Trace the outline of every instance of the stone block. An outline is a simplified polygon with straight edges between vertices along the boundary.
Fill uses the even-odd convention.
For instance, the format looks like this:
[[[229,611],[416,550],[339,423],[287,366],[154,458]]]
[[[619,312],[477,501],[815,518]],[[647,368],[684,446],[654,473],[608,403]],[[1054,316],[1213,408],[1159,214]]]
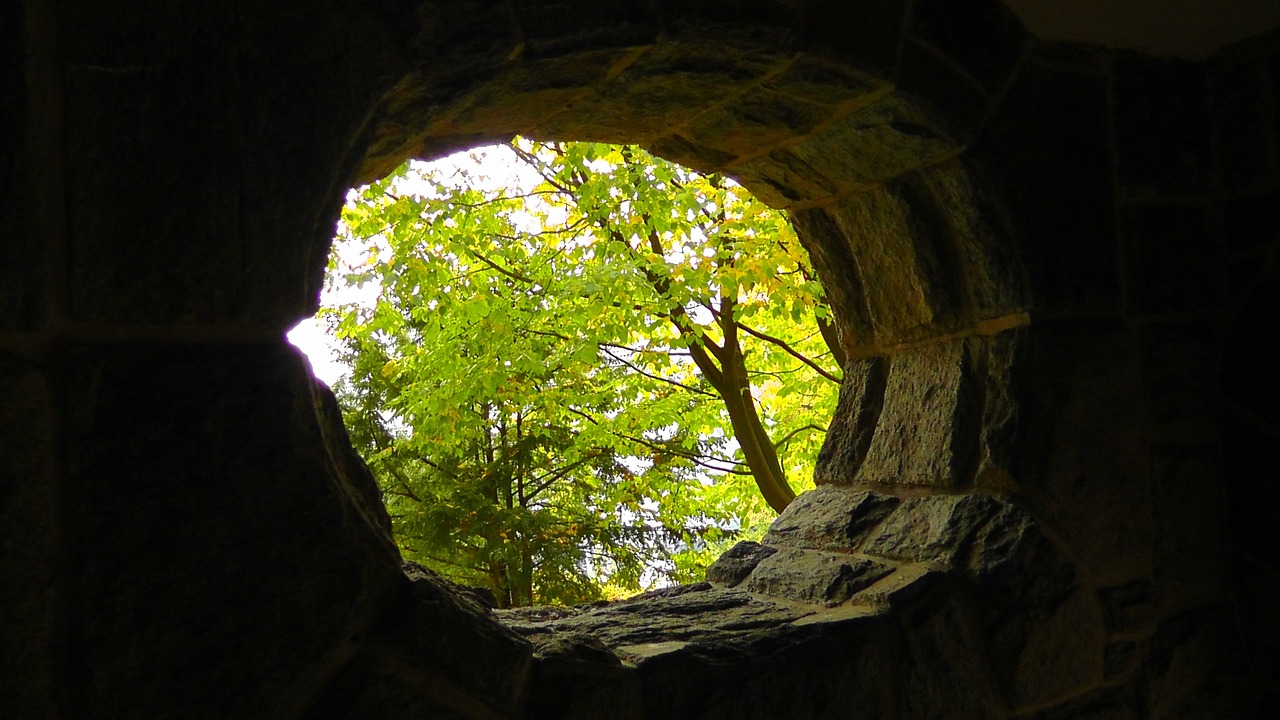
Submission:
[[[909,676],[902,661],[898,640],[882,617],[863,615],[817,625],[794,626],[726,644],[692,644],[680,650],[652,658],[640,666],[646,717],[697,718],[708,720],[773,720],[787,718],[891,717],[897,693],[902,692],[900,678]]]
[[[886,188],[880,187],[843,197],[829,212],[848,245],[848,255],[859,271],[860,285],[877,344],[886,345],[926,336],[939,317],[953,310],[947,303],[948,278],[935,276],[934,271],[941,269],[933,254],[936,249],[931,243],[939,238],[934,225],[919,226],[920,218],[911,216],[915,208]],[[924,207],[923,212],[930,212],[934,208]]]
[[[998,508],[989,521],[973,530],[969,537],[960,536],[962,556],[957,560],[976,586],[979,595],[994,615],[1009,611],[1030,613],[1039,618],[1058,605],[1077,588],[1078,574],[1073,563],[1044,533],[1034,518],[1023,507],[999,500]]]
[[[360,158],[352,155],[354,139],[364,132],[371,108],[406,69],[404,50],[410,28],[376,17],[368,6],[357,7],[337,0],[320,0],[307,8],[285,3],[260,4],[239,14],[212,7],[149,2],[129,12],[94,4],[76,6],[63,20],[67,67],[64,89],[71,313],[77,321],[139,323],[255,323],[286,327],[314,309],[343,189]]]
[[[1145,716],[1134,709],[1135,704],[1124,688],[1107,688],[1087,693],[1081,696],[1068,699],[1049,708],[1024,716],[1029,720],[1138,720]]]
[[[1270,57],[1268,73],[1271,80],[1272,116],[1272,137],[1280,139],[1280,113],[1274,112],[1274,103],[1280,101],[1280,51],[1276,50],[1273,42]],[[1274,167],[1280,167],[1280,149],[1272,145]]]
[[[1224,62],[1212,70],[1210,85],[1213,101],[1213,127],[1219,162],[1227,186],[1234,191],[1244,191],[1274,178],[1274,170],[1271,166],[1272,159],[1260,149],[1268,147],[1269,121],[1274,112],[1273,107],[1269,107],[1268,90],[1264,80],[1267,70],[1264,63],[1253,59],[1243,58],[1236,61]]]
[[[832,107],[796,98],[761,87],[753,87],[742,96],[733,99],[726,104],[709,108],[689,123],[682,131],[698,143],[715,149],[730,157],[746,157],[760,154],[785,143],[805,136],[832,114]]]
[[[527,637],[539,648],[546,643],[548,635],[578,634],[596,638],[607,647],[637,658],[640,664],[646,664],[667,650],[685,646],[713,648],[772,634],[796,620],[813,614],[817,609],[786,601],[776,602],[739,589],[728,589],[706,582],[661,589],[620,601],[593,606],[520,608],[496,611],[496,616],[507,626]]]
[[[174,67],[148,66],[118,73],[96,66],[72,71],[66,85],[70,262],[71,312],[75,320],[136,323],[205,322],[247,319],[264,289],[240,288],[246,261],[240,223],[243,170],[234,154],[202,144],[235,132],[237,108],[221,101],[232,94],[230,73],[207,70],[208,76],[194,78]],[[160,179],[167,186],[191,186],[167,196],[165,212],[156,212],[154,194],[137,191]],[[175,137],[177,127],[187,128],[191,137]]]
[[[1258,689],[1249,686],[1253,677],[1239,653],[1236,621],[1228,611],[1218,610],[1211,612],[1195,612],[1163,622],[1148,642],[1147,661],[1142,669],[1144,697],[1151,720],[1205,720],[1254,716],[1244,711],[1258,694]]]
[[[832,606],[839,605],[894,571],[893,567],[870,559],[839,553],[828,553],[787,548],[782,548],[759,563],[746,582],[745,589],[756,593],[813,604]]]
[[[982,414],[975,485],[977,489],[995,493],[1015,491],[1017,484],[1015,474],[1017,453],[1019,406],[1022,389],[1018,384],[1027,329],[1015,329],[982,339],[973,339],[970,343],[979,347],[984,361]]]
[[[814,481],[820,487],[825,484],[846,485],[853,483],[869,449],[883,407],[888,371],[888,360],[880,356],[846,362],[843,371],[843,377],[834,415],[829,424],[824,442],[815,462]]]
[[[901,352],[891,357],[882,408],[864,459],[854,481],[859,483],[950,488],[966,487],[973,482],[978,456],[984,379],[980,373],[974,351],[965,341],[950,341]]]
[[[950,242],[954,244],[957,267],[951,276],[958,287],[955,293],[962,294],[978,320],[1024,311],[1028,305],[1028,288],[1016,246],[1003,230],[1002,221],[973,182],[969,172],[959,160],[934,165],[918,173],[920,182],[945,220]]]
[[[1014,708],[1031,708],[1083,693],[1099,684],[1103,677],[1105,649],[1105,628],[1100,607],[1092,593],[1082,588],[1054,607],[1019,608],[1004,617],[990,629],[986,644],[998,683],[1009,705]]]
[[[589,720],[606,717],[622,720],[642,720],[644,705],[640,682],[640,674],[635,667],[624,665],[613,652],[591,636],[569,633],[555,633],[540,636],[533,677],[534,681],[524,717],[534,720]]]
[[[690,141],[678,133],[661,137],[644,145],[645,149],[657,156],[706,173],[722,172],[727,166],[737,159],[736,155]]]
[[[1144,579],[1116,587],[1102,588],[1097,591],[1109,632],[1114,635],[1147,634],[1160,617],[1160,611],[1151,581]]]
[[[519,39],[526,43],[525,54],[535,58],[553,56],[559,57],[585,49],[592,49],[607,45],[636,47],[653,43],[660,32],[661,24],[657,6],[620,0],[605,0],[595,3],[567,3],[560,0],[532,0],[513,6],[497,18],[504,21],[503,25],[513,22],[518,25]]]
[[[1115,195],[1106,77],[1083,69],[1077,72],[1035,62],[1026,63],[967,154],[991,195],[998,198],[1027,271],[1033,306],[1048,314],[1105,313],[1117,311],[1121,303],[1116,231]]]
[[[862,551],[866,554],[903,562],[928,563],[941,567],[953,567],[979,529],[992,520],[1003,509],[1000,502],[986,495],[940,495],[908,498],[901,503],[863,546]]]
[[[1229,285],[1234,290],[1254,284],[1259,270],[1258,258],[1265,256],[1275,245],[1280,234],[1280,216],[1274,209],[1280,206],[1280,187],[1260,194],[1228,199],[1225,203],[1222,220],[1225,239],[1225,251],[1231,264],[1243,262],[1247,275]]]
[[[101,715],[250,717],[279,714],[312,696],[335,665],[404,579],[376,484],[350,446],[328,390],[315,381],[298,352],[281,342],[277,345],[105,347],[80,348],[69,360],[66,386],[67,543],[68,641],[78,649],[69,660],[71,707],[92,708]]]
[[[631,63],[617,76],[598,86],[598,91],[584,97],[567,110],[541,123],[538,131],[546,137],[586,137],[605,142],[647,142],[673,132],[682,132],[682,128],[706,109],[738,94],[768,72],[773,66],[786,62],[786,56],[740,51],[721,43],[668,43],[656,45]]]
[[[988,109],[989,100],[982,84],[936,48],[910,36],[904,41],[897,85],[903,95],[920,103],[937,123],[946,129],[946,135],[959,143],[963,143],[975,136],[981,127]]]
[[[1170,315],[1185,314],[1213,316],[1223,307],[1225,297],[1220,248],[1209,240],[1211,215],[1208,207],[1161,205],[1147,206],[1130,204],[1122,208],[1121,219],[1130,270],[1128,280],[1130,309],[1139,315]]]
[[[1119,180],[1128,193],[1144,196],[1159,196],[1197,194],[1207,190],[1212,173],[1211,132],[1205,75],[1201,67],[1181,61],[1124,55],[1116,64],[1114,71],[1115,123]]]
[[[905,25],[910,4],[901,0],[873,0],[851,3],[840,0],[814,0],[806,4],[804,23],[805,50],[812,55],[829,57],[848,65],[884,77],[893,77],[901,41],[901,30]]]
[[[980,83],[987,93],[994,94],[1000,90],[1014,69],[1029,38],[1020,20],[1002,3],[985,0],[922,0],[914,5],[911,33],[938,49]]]
[[[1011,613],[1031,614],[1042,620],[1077,588],[1077,571],[1056,546],[1043,534],[1035,520],[1021,508],[984,494],[916,497],[905,499],[862,547],[862,553],[905,563],[924,563],[931,567],[959,573],[982,601],[992,623]]]
[[[852,254],[851,243],[830,213],[822,207],[791,212],[791,220],[800,241],[807,251],[816,273],[823,282],[827,301],[833,312],[840,335],[840,343],[847,355],[852,356],[859,347],[871,345],[875,338],[861,272]]]
[[[7,714],[15,718],[44,717],[54,714],[60,680],[55,674],[59,651],[62,599],[58,591],[59,577],[60,500],[61,491],[54,466],[57,412],[46,375],[25,364],[0,358],[0,477],[0,578],[0,637],[0,697]]]
[[[999,717],[1004,714],[1004,703],[1000,697],[989,662],[974,655],[974,649],[984,645],[969,609],[954,588],[941,583],[914,604],[894,614],[898,642],[903,648],[900,658],[887,657],[882,660],[889,668],[897,714],[883,717],[922,718],[986,718]]]
[[[454,705],[463,707],[452,708],[433,699],[432,690],[436,688],[418,686],[392,668],[367,655],[360,655],[341,672],[305,714],[302,720],[387,720],[391,718],[429,718],[441,720],[468,720],[477,716],[474,710],[487,710],[482,702],[465,703],[461,698],[454,698]]]
[[[732,176],[765,203],[775,208],[786,208],[796,203],[813,202],[829,197],[838,189],[836,183],[819,169],[786,148],[780,148],[771,152],[767,155],[734,165],[729,171]]]
[[[750,574],[761,561],[776,552],[775,548],[749,541],[744,541],[736,544],[722,555],[706,570],[706,581],[723,584],[730,587],[736,586]]]
[[[896,93],[883,96],[870,105],[826,124],[791,147],[795,155],[824,174],[842,189],[858,189],[897,177],[912,170],[935,163],[957,152],[959,147],[947,138],[939,125],[902,96]]]
[[[897,497],[851,488],[846,485],[822,485],[797,497],[774,521],[764,539],[767,545],[795,548],[849,552],[855,551],[876,527],[902,501]]]
[[[1229,549],[1227,508],[1223,485],[1221,458],[1217,448],[1212,446],[1172,446],[1153,449],[1151,461],[1153,509],[1156,530],[1154,553],[1155,586],[1162,618],[1195,609],[1220,605],[1228,600],[1227,582]]]
[[[808,55],[800,55],[782,72],[769,78],[762,83],[764,87],[793,98],[819,104],[831,106],[850,104],[856,105],[865,103],[870,97],[884,93],[892,88],[888,83],[872,74],[860,72],[851,67]]]
[[[1142,379],[1146,413],[1150,423],[1153,440],[1160,443],[1197,443],[1220,433],[1218,409],[1222,404],[1221,391],[1217,381],[1219,358],[1214,343],[1217,333],[1210,324],[1188,323],[1151,325],[1141,331],[1142,355]]]
[[[1121,585],[1136,579],[1151,577],[1154,534],[1149,460],[1151,438],[1144,406],[1141,372],[1141,343],[1131,334],[1086,327],[1061,327],[1027,334],[1017,382],[1022,389],[1018,410],[1018,449],[1015,470],[1021,496],[1041,523],[1061,533],[1073,556],[1080,559],[1101,585]]]
[[[25,172],[35,160],[29,154],[35,149],[28,147],[28,126],[36,121],[29,114],[28,93],[38,89],[29,87],[26,43],[23,37],[27,11],[24,4],[11,3],[0,9],[0,98],[4,98],[5,110],[0,116],[0,331],[32,329],[36,321],[45,262],[44,249],[32,221],[32,209],[42,206],[31,197],[38,183]]]
[[[475,89],[446,116],[431,124],[427,133],[434,135],[469,135],[503,137],[513,133],[532,134],[542,121],[563,111],[579,98],[587,95],[606,79],[612,67],[627,60],[630,53],[624,50],[598,50],[578,53],[568,58],[534,59],[510,67]]]
[[[1109,684],[1117,684],[1125,682],[1131,678],[1141,663],[1142,647],[1138,642],[1122,640],[1108,643],[1104,649],[1103,672],[1103,682]]]
[[[1255,418],[1274,427],[1280,427],[1280,419],[1276,410],[1280,405],[1280,375],[1273,371],[1280,359],[1280,323],[1274,322],[1275,308],[1280,308],[1280,264],[1269,262],[1261,267],[1250,284],[1233,289],[1232,312],[1225,328],[1219,369],[1224,401],[1228,407],[1238,407]]]
[[[474,717],[478,710],[498,716],[516,714],[528,693],[533,651],[527,640],[503,625],[484,607],[433,573],[414,566],[406,566],[408,578],[402,590],[369,633],[371,652],[426,691],[426,698],[463,716]]]
[[[1277,537],[1275,518],[1270,503],[1259,501],[1259,468],[1269,468],[1276,444],[1277,430],[1247,413],[1225,413],[1223,425],[1223,491],[1228,514],[1227,531],[1232,547],[1238,548],[1238,556],[1265,559],[1275,557],[1280,548],[1280,541]],[[1253,578],[1250,574],[1235,580],[1250,585],[1264,586],[1275,581]]]

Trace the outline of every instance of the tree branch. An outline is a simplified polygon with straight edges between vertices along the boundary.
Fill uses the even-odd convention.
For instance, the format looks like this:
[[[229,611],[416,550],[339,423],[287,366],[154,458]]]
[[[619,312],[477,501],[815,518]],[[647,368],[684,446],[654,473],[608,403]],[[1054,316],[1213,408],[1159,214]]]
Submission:
[[[791,440],[796,435],[807,430],[815,430],[819,432],[826,433],[827,429],[811,423],[810,424],[797,428],[773,444],[775,448],[781,448]]]
[[[753,336],[779,347],[814,370],[829,381],[840,384],[841,380],[825,370],[813,361],[790,346],[786,341],[758,330],[739,322],[738,327]]]
[[[633,371],[645,377],[662,382],[666,383],[693,393],[715,398],[716,394],[687,385],[674,380],[647,372],[615,354],[605,347],[601,347],[602,351],[608,356],[621,363]]]

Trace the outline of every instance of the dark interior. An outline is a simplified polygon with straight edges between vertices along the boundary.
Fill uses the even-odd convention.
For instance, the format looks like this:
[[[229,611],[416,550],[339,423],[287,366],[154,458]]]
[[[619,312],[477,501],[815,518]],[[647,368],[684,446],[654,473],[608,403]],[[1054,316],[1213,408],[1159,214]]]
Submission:
[[[688,2],[597,0],[216,2],[34,0],[0,3],[0,718],[679,718],[1267,718],[1280,701],[1280,549],[1270,502],[1280,435],[1280,21],[1267,2],[1226,6],[1258,16],[1227,37],[1175,22],[1178,3],[1148,27],[1107,2],[1079,4],[1094,25],[1026,0],[703,0]],[[402,567],[375,484],[350,446],[333,398],[282,335],[315,309],[335,221],[347,187],[382,176],[408,157],[429,158],[511,136],[635,143],[690,167],[729,174],[791,217],[829,292],[849,363],[813,490],[792,504],[760,546],[720,560],[708,582],[594,610],[496,616],[429,574]]]

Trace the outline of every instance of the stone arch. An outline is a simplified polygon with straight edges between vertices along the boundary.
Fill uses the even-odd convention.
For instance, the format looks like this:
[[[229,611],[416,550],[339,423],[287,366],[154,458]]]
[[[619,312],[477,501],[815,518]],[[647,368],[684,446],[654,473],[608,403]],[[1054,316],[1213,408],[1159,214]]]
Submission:
[[[1010,498],[1014,482],[1013,336],[1029,323],[1029,303],[1018,248],[967,167],[964,144],[980,131],[992,99],[982,83],[1000,84],[989,66],[978,65],[979,79],[928,41],[928,23],[912,21],[905,3],[854,38],[822,38],[798,10],[773,7],[733,26],[717,26],[705,6],[675,9],[684,16],[642,15],[653,24],[615,35],[616,18],[554,18],[533,29],[510,7],[466,35],[469,49],[488,47],[488,62],[430,64],[398,81],[376,110],[360,177],[372,180],[411,156],[423,158],[516,134],[537,138],[635,142],[659,155],[703,171],[728,173],[773,206],[788,210],[829,291],[849,361],[839,407],[817,468],[820,491],[799,500],[775,525],[760,555],[749,547],[711,573],[717,584],[788,602],[842,607],[868,622],[841,623],[848,615],[773,618],[783,636],[806,624],[827,625],[830,635],[909,663],[928,653],[971,667],[963,675],[978,688],[965,696],[946,691],[937,667],[881,696],[863,688],[830,701],[829,714],[870,706],[881,714],[901,696],[920,693],[930,715],[952,704],[976,718],[1006,707],[1029,708],[1084,692],[1096,685],[1104,628],[1092,589],[1080,589],[1069,550],[1041,531],[1035,515]],[[537,638],[542,667],[571,662],[554,681],[530,687],[533,712],[589,717],[606,712],[610,694],[638,677],[603,660],[636,645],[637,636],[669,644],[676,667],[707,669],[706,661],[651,628],[608,638],[604,655],[546,638],[583,631],[570,610],[554,628],[511,615],[508,620]],[[682,688],[653,703],[671,716],[763,716],[757,704],[802,708],[806,682],[790,673],[760,690],[760,661],[744,658],[742,665],[719,670],[721,687],[711,705]],[[867,656],[788,640],[789,651],[825,658],[843,673]],[[705,623],[716,626],[724,590],[696,587],[670,596],[705,605]],[[995,12],[991,29],[1013,47],[1025,41],[1005,16]],[[969,656],[990,644],[1001,657],[993,666]],[[977,614],[964,608],[973,592],[992,605]],[[1064,637],[1075,633],[1081,647],[1055,657]],[[567,710],[551,694],[573,687]],[[859,56],[873,39],[878,58]],[[893,636],[913,648],[902,655]]]
[[[1224,513],[1255,505],[1250,460],[1274,434],[1274,405],[1243,377],[1231,390],[1249,401],[1232,476],[1224,479],[1215,377],[1222,276],[1241,275],[1231,307],[1266,318],[1274,268],[1243,273],[1275,243],[1227,217],[1263,218],[1277,189],[1273,36],[1195,65],[1030,38],[998,0],[707,0],[676,2],[318,0],[264,3],[0,3],[0,128],[0,431],[0,560],[5,651],[0,693],[16,717],[129,715],[167,717],[622,716],[719,716],[1229,717],[1274,685],[1274,542],[1266,512],[1241,513],[1256,574],[1229,578]],[[824,487],[776,529],[772,555],[812,560],[797,594],[862,593],[857,580],[890,568],[872,606],[847,604],[813,619],[783,617],[751,637],[635,638],[626,662],[601,642],[569,631],[534,659],[529,643],[431,578],[401,569],[376,501],[327,398],[279,335],[314,306],[341,189],[408,155],[431,156],[555,120],[544,108],[588,101],[603,98],[574,122],[702,168],[726,167],[793,213],[838,298],[853,359],[836,421],[845,425],[823,456]],[[761,589],[743,608],[787,591],[785,564],[744,551],[718,572]],[[672,609],[678,631],[722,586],[627,604],[625,614]],[[1231,626],[1237,610],[1263,630],[1251,649]],[[860,561],[829,562],[824,546],[856,542]],[[1242,657],[1257,666],[1255,692],[1236,692]],[[653,108],[689,102],[703,114],[673,120]],[[821,141],[837,137],[870,150],[852,155]],[[1209,240],[1238,244],[1243,262]]]
[[[500,17],[466,17],[466,49],[488,51],[456,65],[440,58],[401,79],[381,101],[360,178],[378,178],[408,156],[427,158],[478,143],[512,136],[636,143],[659,155],[706,172],[726,172],[774,207],[788,210],[830,293],[847,357],[881,358],[912,349],[897,378],[910,374],[929,381],[881,383],[848,433],[870,440],[885,408],[880,440],[865,447],[835,435],[819,482],[865,482],[961,488],[971,486],[979,472],[981,429],[983,384],[988,348],[979,340],[1026,324],[1028,301],[1015,245],[981,201],[963,157],[964,143],[977,132],[991,99],[982,84],[999,82],[987,57],[971,71],[936,47],[935,24],[895,3],[850,9],[861,25],[856,36],[828,37],[806,11],[780,3],[758,3],[747,11],[711,3],[631,12],[621,30],[613,11],[564,16],[564,5],[506,7]],[[1014,49],[1025,40],[1011,17],[995,11],[978,30]],[[464,19],[430,17],[419,44],[435,48],[444,43],[430,33]],[[922,403],[930,383],[940,383],[948,397]],[[923,435],[906,416],[930,412]],[[946,351],[921,351],[948,342]]]

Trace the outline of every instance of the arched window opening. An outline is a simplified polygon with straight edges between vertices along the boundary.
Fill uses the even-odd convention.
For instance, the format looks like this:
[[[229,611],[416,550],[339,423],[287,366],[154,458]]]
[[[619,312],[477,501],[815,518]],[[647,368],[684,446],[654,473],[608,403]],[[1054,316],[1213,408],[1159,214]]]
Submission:
[[[758,538],[776,512],[812,483],[813,465],[836,401],[842,361],[825,296],[787,219],[725,176],[702,174],[651,155],[638,147],[517,140],[428,163],[408,162],[386,178],[349,193],[332,256],[320,323],[330,334],[337,364],[327,368],[354,442],[381,485],[402,554],[462,584],[487,588],[500,606],[578,602],[625,595],[653,586],[701,580],[705,567],[735,541]]]

